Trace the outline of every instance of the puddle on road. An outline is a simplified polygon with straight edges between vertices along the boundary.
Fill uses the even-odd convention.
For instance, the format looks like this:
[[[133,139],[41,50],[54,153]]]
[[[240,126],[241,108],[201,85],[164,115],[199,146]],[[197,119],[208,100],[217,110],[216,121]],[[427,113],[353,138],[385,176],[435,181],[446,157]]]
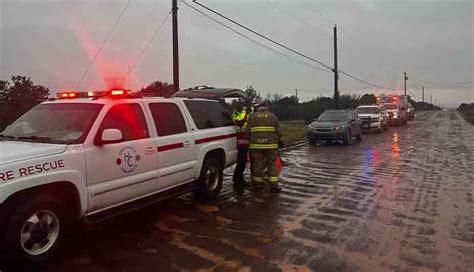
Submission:
[[[233,223],[233,220],[226,218],[222,216],[216,216],[216,218],[215,218],[217,222],[222,223],[224,225],[229,225]]]
[[[219,207],[212,205],[197,203],[196,202],[195,206],[198,210],[205,213],[209,213],[209,214],[214,212],[219,211]]]

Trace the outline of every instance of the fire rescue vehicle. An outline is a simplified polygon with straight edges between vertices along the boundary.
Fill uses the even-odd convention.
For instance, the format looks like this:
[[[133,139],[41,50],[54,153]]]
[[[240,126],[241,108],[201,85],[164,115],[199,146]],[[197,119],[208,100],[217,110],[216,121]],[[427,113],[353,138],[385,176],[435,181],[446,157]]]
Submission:
[[[387,113],[387,119],[389,124],[393,124],[402,125],[406,124],[409,118],[408,113],[408,96],[404,95],[381,95],[376,97],[377,104],[384,108]]]
[[[93,223],[165,199],[193,191],[197,192],[198,197],[205,199],[218,197],[223,179],[223,169],[235,163],[237,154],[236,143],[236,132],[227,109],[219,101],[195,97],[146,97],[127,90],[112,90],[101,92],[63,92],[58,94],[58,99],[40,104],[22,116],[0,134],[0,236],[1,258],[26,263],[39,263],[50,257],[58,248],[66,232],[78,222]],[[207,95],[218,90],[206,90]]]

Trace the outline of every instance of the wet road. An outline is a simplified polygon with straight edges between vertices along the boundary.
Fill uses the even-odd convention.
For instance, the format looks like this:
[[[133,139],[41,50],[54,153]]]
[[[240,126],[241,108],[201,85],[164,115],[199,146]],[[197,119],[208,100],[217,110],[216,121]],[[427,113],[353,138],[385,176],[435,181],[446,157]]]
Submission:
[[[420,113],[408,126],[391,128],[384,134],[365,134],[361,144],[354,143],[349,146],[329,146],[311,147],[303,145],[285,151],[283,156],[287,163],[282,173],[284,191],[275,197],[266,192],[255,194],[247,190],[233,189],[228,173],[220,198],[212,203],[198,204],[190,196],[173,199],[136,213],[120,217],[92,229],[79,232],[61,254],[45,271],[187,271],[191,270],[212,271],[449,271],[474,271],[474,127],[465,122],[456,112],[442,112]]]

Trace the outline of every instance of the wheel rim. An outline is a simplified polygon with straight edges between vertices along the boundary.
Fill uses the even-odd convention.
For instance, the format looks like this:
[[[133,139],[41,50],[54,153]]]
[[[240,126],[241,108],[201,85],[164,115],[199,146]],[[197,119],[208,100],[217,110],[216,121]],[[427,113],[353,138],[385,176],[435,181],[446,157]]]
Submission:
[[[21,245],[23,249],[27,254],[36,256],[44,253],[51,249],[58,239],[60,227],[59,221],[57,217],[53,212],[46,210],[42,211],[36,212],[27,219],[23,225],[20,235],[20,239]]]
[[[210,165],[207,170],[206,172],[206,176],[205,183],[208,190],[211,191],[215,190],[218,186],[219,180],[219,172],[216,166],[214,165]]]

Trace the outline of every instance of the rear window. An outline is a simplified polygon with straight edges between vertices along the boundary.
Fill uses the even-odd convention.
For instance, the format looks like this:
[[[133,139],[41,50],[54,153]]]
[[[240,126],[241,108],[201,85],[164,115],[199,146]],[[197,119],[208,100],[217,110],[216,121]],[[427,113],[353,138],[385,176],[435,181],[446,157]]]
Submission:
[[[184,102],[190,113],[198,129],[207,129],[219,127],[229,126],[233,126],[233,124],[229,113],[219,102],[198,100],[185,100]]]
[[[172,103],[153,103],[149,105],[158,134],[158,136],[165,136],[183,133],[187,132],[186,125],[180,109],[179,110],[178,106]]]

